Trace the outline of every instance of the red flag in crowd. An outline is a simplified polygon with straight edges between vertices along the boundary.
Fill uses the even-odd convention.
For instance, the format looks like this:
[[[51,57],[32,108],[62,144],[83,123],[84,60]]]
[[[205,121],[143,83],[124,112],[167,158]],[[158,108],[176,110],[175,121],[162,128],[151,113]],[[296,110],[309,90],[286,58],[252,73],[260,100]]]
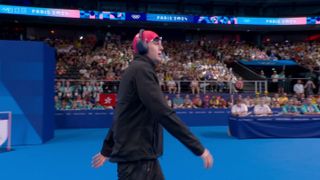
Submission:
[[[100,94],[99,101],[99,103],[103,106],[113,106],[113,108],[116,104],[116,94]]]

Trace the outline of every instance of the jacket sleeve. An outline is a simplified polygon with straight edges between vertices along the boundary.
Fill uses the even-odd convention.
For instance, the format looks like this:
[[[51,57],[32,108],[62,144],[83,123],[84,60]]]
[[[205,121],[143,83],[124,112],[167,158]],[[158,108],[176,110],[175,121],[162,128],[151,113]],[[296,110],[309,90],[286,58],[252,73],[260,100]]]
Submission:
[[[102,148],[100,152],[103,156],[108,157],[110,157],[112,150],[112,148],[114,144],[113,136],[113,132],[112,127],[111,127],[108,132],[105,139],[104,139]]]
[[[152,114],[154,114],[159,117],[159,123],[172,135],[176,138],[182,143],[196,155],[200,156],[204,152],[204,148],[197,138],[194,136],[184,123],[180,120],[176,114],[167,104],[162,93],[159,85],[157,82],[157,78],[155,72],[151,69],[144,67],[140,67],[137,71],[135,77],[137,88],[138,95],[144,106],[150,110]]]

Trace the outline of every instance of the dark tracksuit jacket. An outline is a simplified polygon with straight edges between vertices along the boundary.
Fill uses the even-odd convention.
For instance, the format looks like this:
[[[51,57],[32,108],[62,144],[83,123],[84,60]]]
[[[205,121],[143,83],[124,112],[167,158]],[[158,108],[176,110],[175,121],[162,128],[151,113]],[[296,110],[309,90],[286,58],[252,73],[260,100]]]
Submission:
[[[110,162],[123,162],[156,159],[163,154],[163,137],[162,126],[196,155],[200,156],[204,152],[204,148],[196,137],[190,131],[182,121],[178,117],[175,112],[168,106],[160,87],[158,79],[155,70],[155,65],[148,57],[140,55],[136,55],[130,65],[125,71],[122,76],[118,93],[118,101],[115,110],[113,123],[104,141],[101,154],[110,158]]]

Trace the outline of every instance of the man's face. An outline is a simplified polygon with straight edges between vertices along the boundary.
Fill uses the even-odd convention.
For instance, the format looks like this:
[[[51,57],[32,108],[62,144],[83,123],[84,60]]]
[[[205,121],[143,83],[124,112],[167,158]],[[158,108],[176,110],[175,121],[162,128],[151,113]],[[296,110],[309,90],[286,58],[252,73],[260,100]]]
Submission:
[[[264,100],[260,99],[258,100],[258,104],[263,105],[264,105]]]
[[[146,55],[151,59],[157,64],[161,63],[163,60],[162,54],[163,48],[161,40],[161,38],[155,38],[155,39],[149,42],[148,45],[148,53]]]
[[[236,103],[238,107],[241,107],[242,101],[237,101],[237,103]]]

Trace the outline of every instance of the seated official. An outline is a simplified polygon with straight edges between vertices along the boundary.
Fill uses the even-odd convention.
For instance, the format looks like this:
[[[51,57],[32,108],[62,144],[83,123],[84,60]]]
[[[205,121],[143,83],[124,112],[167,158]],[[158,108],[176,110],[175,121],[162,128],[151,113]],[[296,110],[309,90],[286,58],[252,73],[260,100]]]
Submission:
[[[302,105],[301,110],[303,114],[309,114],[311,115],[316,114],[320,114],[320,110],[318,108],[315,104],[312,104],[312,100],[311,98],[307,98],[305,103],[306,104]]]
[[[300,113],[297,106],[295,104],[295,99],[290,99],[282,108],[282,113],[285,115],[296,115],[300,114]]]
[[[236,104],[232,106],[231,111],[232,115],[237,116],[247,116],[248,114],[248,108],[246,104],[244,103],[242,99],[238,99],[236,102]]]
[[[259,98],[257,101],[257,105],[254,106],[254,110],[253,111],[255,115],[264,116],[268,115],[272,115],[272,112],[269,106],[266,104],[264,99],[263,98]]]

